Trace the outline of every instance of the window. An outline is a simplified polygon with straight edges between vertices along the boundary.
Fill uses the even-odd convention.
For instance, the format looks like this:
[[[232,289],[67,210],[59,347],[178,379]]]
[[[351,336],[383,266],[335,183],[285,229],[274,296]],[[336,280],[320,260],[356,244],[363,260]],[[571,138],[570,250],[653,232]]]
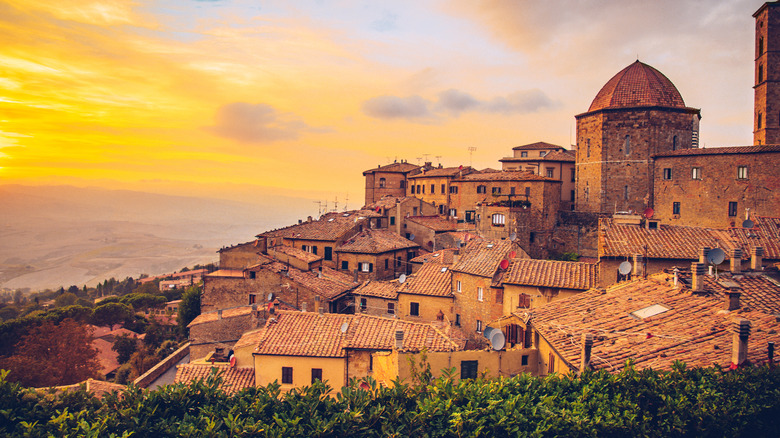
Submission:
[[[530,232],[529,235],[529,243],[534,243],[535,241],[535,232]]]
[[[313,384],[317,381],[322,381],[322,369],[315,368],[311,368],[311,383]]]
[[[425,186],[421,184],[419,187],[422,189],[422,194],[425,194]]]
[[[365,298],[361,298],[360,301],[360,310],[364,312],[367,310],[367,299]]]
[[[348,261],[342,261],[341,264],[341,269],[344,270],[349,270],[349,265]]]
[[[476,320],[476,331],[481,333],[482,331],[482,321],[480,320]]]
[[[503,303],[503,289],[496,289],[496,303]]]
[[[512,195],[516,194],[515,193],[516,188],[514,187],[510,187],[510,194]]]
[[[625,136],[624,147],[625,155],[629,155],[630,151],[630,136],[628,135]]]
[[[624,187],[624,200],[628,200],[629,198],[629,187],[630,186],[626,185]]]
[[[476,212],[472,210],[473,211],[468,211],[468,209],[465,213],[465,221],[468,223],[473,223],[475,219]]]
[[[762,114],[760,113],[758,113],[757,118],[757,129],[762,129]]]
[[[249,304],[255,304],[256,302],[256,294],[249,294]]]
[[[457,194],[458,192],[458,187],[456,186],[450,186],[449,190],[450,194]]]
[[[461,361],[461,379],[476,379],[478,371],[478,361],[474,360],[469,361]]]
[[[389,302],[387,305],[387,313],[390,314],[395,314],[395,305],[393,302]]]
[[[326,246],[325,248],[324,246],[324,260],[332,261],[332,247],[330,247]]]
[[[373,272],[373,265],[372,263],[364,262],[360,264],[362,273],[363,272]]]
[[[311,248],[311,252],[316,255],[317,253],[318,255],[318,247],[316,246],[312,246]]]
[[[764,38],[762,37],[759,38],[758,50],[758,54],[761,55],[764,53]]]
[[[422,193],[421,192],[422,185],[417,185],[416,188],[416,193],[418,194]]]
[[[680,202],[673,202],[673,215],[679,215],[680,213]]]
[[[737,209],[738,205],[737,202],[729,202],[728,205],[728,213],[729,217],[736,217],[737,215]]]
[[[737,169],[737,179],[748,179],[748,167],[746,166],[738,166]]]
[[[671,180],[672,178],[672,169],[670,168],[664,168],[663,171],[663,179],[666,180]]]
[[[586,157],[590,157],[591,153],[590,143],[590,139],[587,139],[586,141],[587,145],[586,150]]]
[[[396,261],[396,266],[399,267],[400,267],[402,262],[402,258],[401,256],[397,256]]]
[[[519,294],[518,299],[518,307],[521,308],[530,308],[531,300],[531,299],[530,295],[526,294]]]
[[[282,367],[282,383],[285,384],[292,384],[293,382],[293,368],[291,367]]]
[[[497,213],[492,215],[492,225],[495,226],[501,227],[505,226],[505,216],[506,215]]]
[[[479,287],[477,291],[477,298],[480,302],[484,300],[484,292],[482,287]]]
[[[554,178],[554,168],[546,168],[546,176],[549,178]]]
[[[460,314],[456,314],[455,317],[455,321],[454,325],[459,327],[461,325]]]
[[[442,194],[446,194],[446,186],[445,184],[441,184],[441,192]]]
[[[415,186],[413,183],[410,187],[410,193],[413,194],[415,193]]]
[[[550,374],[554,373],[555,369],[555,356],[553,353],[549,353],[548,360],[548,374]]]
[[[382,178],[379,179],[379,186],[380,188],[384,188],[386,185],[386,179],[382,177]]]
[[[570,192],[571,197],[571,201],[574,202],[575,200],[575,190],[571,190],[571,194]]]
[[[453,217],[457,216],[457,210],[455,209],[450,209],[449,212],[449,216]]]
[[[458,280],[456,282],[456,290],[457,292],[461,292],[462,291],[461,282],[462,281]]]
[[[477,188],[477,193],[480,194],[485,194],[486,192],[486,186],[484,185],[478,185]]]
[[[435,184],[431,184],[430,187],[430,192],[431,194],[435,194]]]
[[[389,259],[385,259],[384,262],[384,266],[385,264],[384,268],[385,270],[389,269]]]
[[[249,278],[251,279],[255,279],[256,277],[256,272],[254,271],[250,271],[249,274]]]
[[[521,358],[521,366],[526,366],[528,365],[529,357],[528,355],[522,355]]]
[[[401,182],[400,180],[399,186],[400,188],[405,189],[406,187],[406,181],[402,180]]]
[[[492,190],[492,194],[495,195],[501,194],[501,187],[493,187]]]
[[[576,178],[575,179],[576,173],[574,168],[572,168],[571,171],[571,182],[575,182]]]
[[[419,303],[413,302],[411,302],[410,305],[410,315],[413,316],[419,316]]]
[[[758,70],[758,83],[759,83],[763,82],[763,65],[759,65]],[[760,129],[760,126],[759,127]]]
[[[540,151],[539,156],[542,157],[546,156],[547,155],[547,151]]]
[[[309,250],[309,246],[307,245],[302,245],[301,248],[302,251],[304,251],[308,252]]]
[[[692,170],[692,179],[696,180],[700,180],[701,178],[701,169],[698,167],[693,167]]]
[[[673,150],[677,150],[678,146],[678,136],[674,135],[672,141]]]
[[[521,153],[521,157],[523,158],[528,157],[528,152],[526,151],[522,151]]]

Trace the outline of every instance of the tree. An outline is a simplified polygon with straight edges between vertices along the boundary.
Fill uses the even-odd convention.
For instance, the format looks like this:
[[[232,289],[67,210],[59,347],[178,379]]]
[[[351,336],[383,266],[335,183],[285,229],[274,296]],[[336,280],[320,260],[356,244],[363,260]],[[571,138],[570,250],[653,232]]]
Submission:
[[[118,353],[118,357],[117,359],[120,364],[124,364],[130,359],[132,355],[137,350],[138,344],[138,340],[127,335],[123,334],[115,339],[112,350]]]
[[[199,286],[190,286],[182,296],[182,300],[179,305],[178,316],[178,322],[181,333],[186,336],[188,334],[187,325],[201,313],[201,291]]]
[[[107,303],[94,308],[91,319],[93,324],[97,326],[109,326],[120,323],[128,323],[134,319],[134,313],[131,307],[125,304],[119,303]]]
[[[100,368],[97,356],[98,352],[91,344],[93,340],[91,332],[87,326],[67,318],[57,325],[47,322],[30,330],[15,347],[15,354],[0,361],[0,367],[10,370],[9,379],[14,380],[25,386],[42,387],[73,384],[98,375]]]
[[[74,294],[69,292],[65,292],[57,297],[55,300],[56,307],[63,307],[73,305],[78,301],[78,297]]]

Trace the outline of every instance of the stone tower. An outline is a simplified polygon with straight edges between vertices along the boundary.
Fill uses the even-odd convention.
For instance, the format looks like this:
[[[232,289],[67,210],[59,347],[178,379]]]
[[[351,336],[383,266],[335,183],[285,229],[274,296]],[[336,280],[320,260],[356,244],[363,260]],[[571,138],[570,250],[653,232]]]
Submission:
[[[780,144],[780,2],[767,2],[752,15],[756,19],[755,38],[754,116],[754,144]]]
[[[577,115],[576,198],[576,211],[611,213],[615,211],[629,211],[642,212],[646,208],[653,205],[653,169],[651,158],[654,154],[680,149],[698,147],[699,109],[686,107],[681,95],[671,81],[659,71],[646,64],[636,61],[618,73],[606,83],[596,96],[587,112]]]

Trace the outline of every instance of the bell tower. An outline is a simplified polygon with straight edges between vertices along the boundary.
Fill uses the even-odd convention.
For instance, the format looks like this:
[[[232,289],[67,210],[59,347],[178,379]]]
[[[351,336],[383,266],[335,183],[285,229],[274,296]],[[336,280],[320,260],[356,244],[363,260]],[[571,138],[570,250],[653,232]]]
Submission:
[[[765,2],[753,15],[756,21],[755,34],[754,113],[754,144],[780,144],[780,2]]]

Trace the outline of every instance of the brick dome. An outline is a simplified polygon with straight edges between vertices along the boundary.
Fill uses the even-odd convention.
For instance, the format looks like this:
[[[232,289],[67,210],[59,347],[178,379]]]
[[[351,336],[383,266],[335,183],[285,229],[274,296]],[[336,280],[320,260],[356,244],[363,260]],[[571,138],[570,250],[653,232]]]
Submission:
[[[685,108],[683,98],[672,82],[664,75],[654,68],[637,60],[610,79],[597,94],[589,108],[588,112],[611,108],[655,106]]]

